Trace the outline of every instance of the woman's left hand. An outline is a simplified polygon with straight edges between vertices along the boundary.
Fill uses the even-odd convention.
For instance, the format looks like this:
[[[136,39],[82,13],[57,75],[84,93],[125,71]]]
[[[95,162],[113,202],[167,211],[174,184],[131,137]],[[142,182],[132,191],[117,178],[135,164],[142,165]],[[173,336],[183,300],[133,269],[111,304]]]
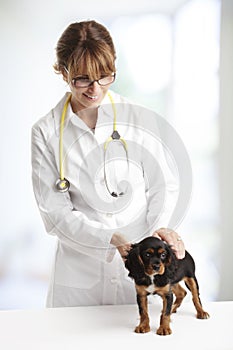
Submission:
[[[170,245],[175,254],[178,259],[183,259],[185,256],[185,247],[183,242],[179,234],[171,229],[167,228],[160,228],[153,233],[152,236],[157,237],[161,239]]]

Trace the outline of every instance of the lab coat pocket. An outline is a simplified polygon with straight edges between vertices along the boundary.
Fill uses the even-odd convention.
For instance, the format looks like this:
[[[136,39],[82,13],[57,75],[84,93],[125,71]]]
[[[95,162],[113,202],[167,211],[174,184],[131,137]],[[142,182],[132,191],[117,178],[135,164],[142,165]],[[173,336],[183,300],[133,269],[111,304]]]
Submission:
[[[94,287],[100,280],[100,267],[101,263],[97,260],[89,256],[80,253],[64,245],[60,244],[59,243],[57,251],[55,269],[55,284],[73,288],[90,289]]]

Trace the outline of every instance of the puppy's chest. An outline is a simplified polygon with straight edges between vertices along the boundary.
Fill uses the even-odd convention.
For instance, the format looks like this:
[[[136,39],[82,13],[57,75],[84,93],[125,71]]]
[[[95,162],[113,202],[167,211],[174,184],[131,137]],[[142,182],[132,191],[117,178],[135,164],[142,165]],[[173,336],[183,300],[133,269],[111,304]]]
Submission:
[[[162,290],[167,289],[169,286],[168,282],[162,279],[161,280],[156,276],[150,276],[151,284],[145,287],[145,289],[148,293],[153,294],[158,293]]]
[[[152,284],[146,288],[146,291],[151,294],[155,293],[156,292],[156,288],[154,284]]]
[[[145,288],[147,292],[151,294],[155,293],[157,289],[155,284],[154,283],[154,276],[150,276],[151,282],[151,284],[147,287]]]

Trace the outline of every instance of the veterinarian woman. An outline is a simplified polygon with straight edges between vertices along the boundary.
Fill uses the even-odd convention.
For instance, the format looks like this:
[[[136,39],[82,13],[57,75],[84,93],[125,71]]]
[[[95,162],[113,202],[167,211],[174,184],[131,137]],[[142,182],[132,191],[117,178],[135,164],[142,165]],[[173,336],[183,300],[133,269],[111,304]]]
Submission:
[[[166,226],[170,219],[165,219],[172,207],[168,205],[177,194],[176,184],[172,176],[166,174],[166,164],[161,143],[156,142],[156,137],[147,131],[151,121],[155,121],[153,112],[132,104],[124,98],[109,90],[116,77],[115,57],[115,49],[110,35],[106,28],[92,20],[69,25],[58,41],[56,51],[57,59],[54,70],[60,74],[66,83],[69,90],[53,109],[32,127],[32,175],[35,197],[47,232],[58,237],[47,301],[47,307],[65,307],[71,306],[132,303],[136,302],[134,285],[127,275],[123,260],[131,243],[153,234],[172,244],[178,258],[184,257],[184,245],[178,234],[170,229],[158,229]],[[144,119],[147,126],[143,128]]]

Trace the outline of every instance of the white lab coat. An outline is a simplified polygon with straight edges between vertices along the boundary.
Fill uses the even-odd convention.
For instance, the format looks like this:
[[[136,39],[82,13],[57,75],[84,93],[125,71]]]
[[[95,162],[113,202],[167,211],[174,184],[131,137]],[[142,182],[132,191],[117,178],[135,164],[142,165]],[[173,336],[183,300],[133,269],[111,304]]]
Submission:
[[[118,252],[110,243],[113,232],[121,232],[131,243],[151,234],[157,228],[167,225],[177,198],[177,183],[166,164],[161,144],[142,126],[143,120],[151,120],[153,113],[130,103],[120,96],[111,92],[117,111],[117,129],[128,145],[129,166],[128,167],[123,147],[117,143],[110,143],[107,151],[106,164],[108,183],[113,191],[120,185],[131,195],[113,199],[107,191],[104,180],[103,157],[104,142],[111,135],[113,128],[113,111],[107,94],[98,110],[98,118],[94,134],[72,110],[69,104],[65,121],[63,137],[63,150],[64,174],[71,184],[69,192],[61,193],[56,190],[55,183],[59,176],[59,148],[60,120],[67,93],[57,106],[35,124],[32,129],[32,176],[34,193],[47,233],[57,236],[57,244],[47,302],[48,307],[112,304],[127,304],[137,302],[133,281],[128,277],[128,273]],[[122,185],[121,180],[129,181],[131,187]],[[152,180],[148,179],[155,170],[157,174]],[[158,168],[163,168],[163,176],[159,176]]]

